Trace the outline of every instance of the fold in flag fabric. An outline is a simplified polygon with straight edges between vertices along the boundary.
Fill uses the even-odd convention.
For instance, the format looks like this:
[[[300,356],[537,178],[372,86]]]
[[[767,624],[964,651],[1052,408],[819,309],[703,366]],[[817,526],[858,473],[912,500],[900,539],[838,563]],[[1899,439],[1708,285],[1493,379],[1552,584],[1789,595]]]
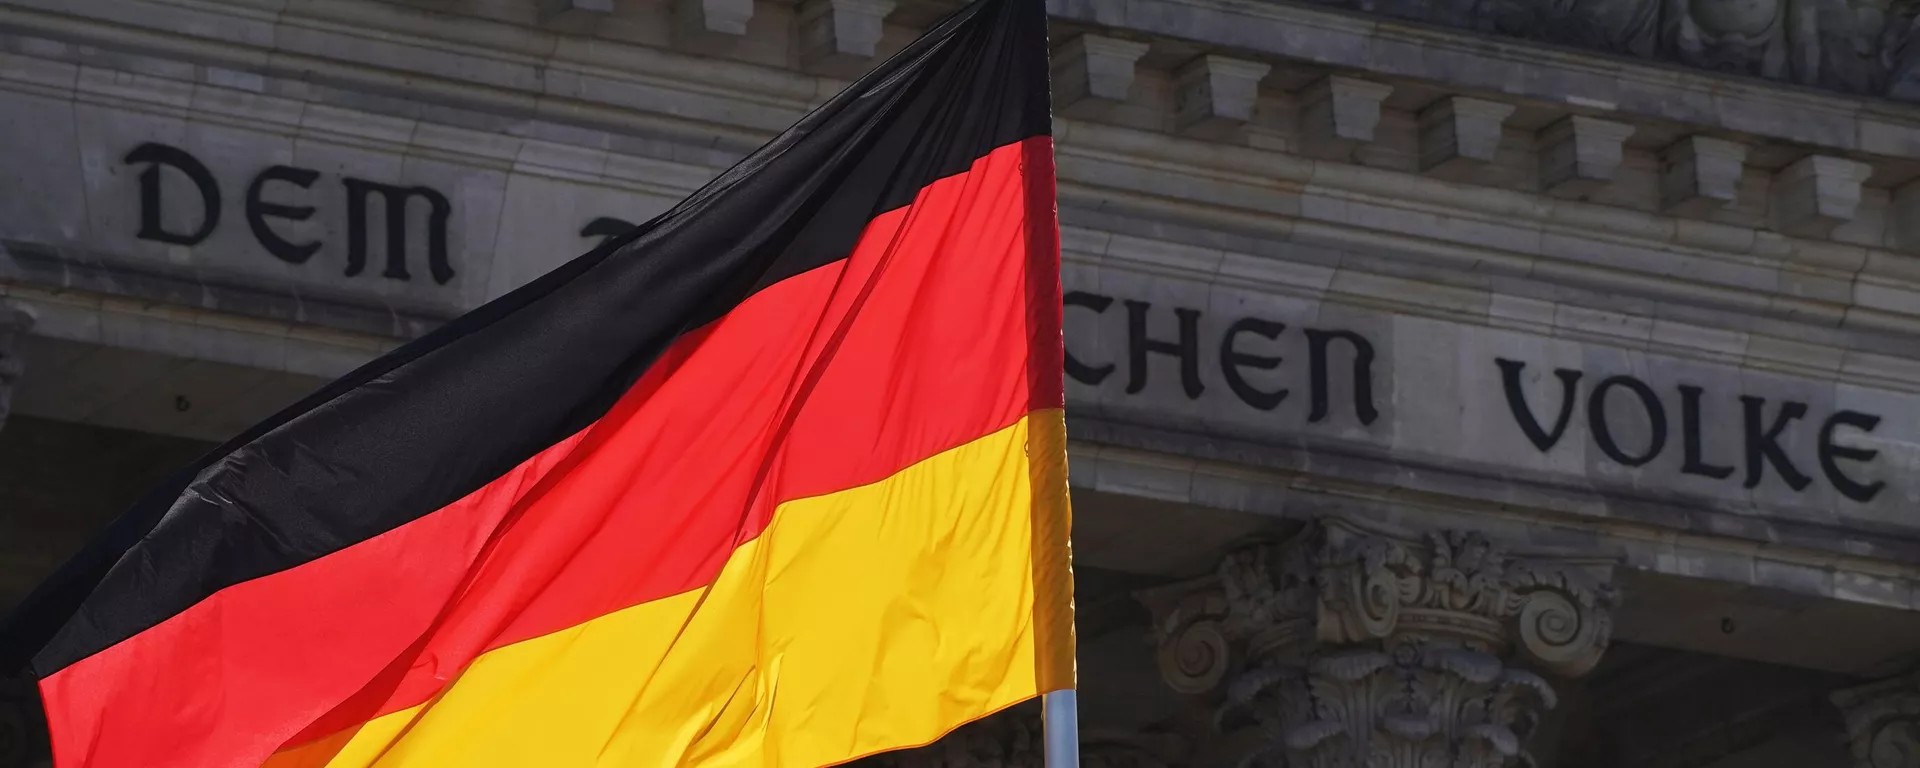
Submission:
[[[15,612],[4,633],[38,678],[58,768],[744,766],[821,766],[934,741],[958,725],[1073,682],[1058,251],[1043,2],[978,0],[666,214],[345,377],[214,451],[125,515]]]

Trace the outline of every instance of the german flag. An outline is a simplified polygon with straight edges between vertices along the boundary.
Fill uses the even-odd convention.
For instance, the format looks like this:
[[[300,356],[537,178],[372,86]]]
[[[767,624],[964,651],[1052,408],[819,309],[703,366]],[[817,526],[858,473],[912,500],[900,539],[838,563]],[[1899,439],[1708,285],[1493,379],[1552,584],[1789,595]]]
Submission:
[[[1059,273],[1043,2],[977,0],[668,213],[341,379],[212,452],[125,515],[15,612],[5,634],[37,676],[60,768],[744,766],[821,766],[934,741],[956,726],[1073,682]]]

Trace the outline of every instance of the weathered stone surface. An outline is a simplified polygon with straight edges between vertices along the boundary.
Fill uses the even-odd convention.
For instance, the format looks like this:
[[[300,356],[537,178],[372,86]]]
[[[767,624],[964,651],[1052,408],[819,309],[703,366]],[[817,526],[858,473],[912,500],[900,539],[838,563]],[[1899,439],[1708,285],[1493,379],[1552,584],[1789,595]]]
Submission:
[[[596,21],[613,12],[613,0],[539,0],[539,16],[541,23],[557,28],[578,31],[589,29]]]
[[[1109,106],[1127,101],[1133,89],[1136,62],[1148,52],[1149,44],[1093,34],[1083,34],[1068,41],[1052,56],[1051,65],[1054,105],[1059,114],[1086,117],[1096,116]]]
[[[1910,253],[1920,252],[1920,182],[1910,182],[1893,191],[1886,218],[1886,243],[1889,247]]]
[[[746,35],[747,25],[754,13],[753,0],[676,0],[674,5],[675,21],[679,31],[684,35],[696,36],[707,33],[731,36]]]
[[[1681,140],[1663,150],[1660,185],[1662,210],[1674,215],[1699,216],[1738,200],[1747,149],[1743,144],[1705,136],[1691,136]]]
[[[1554,122],[1539,133],[1541,186],[1551,195],[1566,198],[1584,198],[1611,181],[1622,160],[1624,142],[1635,130],[1631,124],[1579,115],[1573,115]]]
[[[1915,45],[1915,31],[1920,28],[1920,7],[1895,0],[1580,0],[1573,2],[1545,3],[1511,0],[1483,3],[1406,0],[1323,0],[1326,4],[1351,7],[1381,15],[1644,58],[1675,62],[1703,69],[1806,84],[1843,92],[1879,95],[1904,100],[1920,99],[1920,48]]]
[[[1393,92],[1390,85],[1343,75],[1331,75],[1317,81],[1298,94],[1300,105],[1300,131],[1304,148],[1309,154],[1337,159],[1347,157],[1357,145],[1373,142],[1380,117],[1381,103]]]
[[[1240,722],[1264,735],[1260,764],[1330,768],[1359,765],[1400,768],[1440,765],[1486,768],[1527,763],[1526,743],[1541,715],[1557,701],[1552,686],[1526,667],[1574,677],[1596,665],[1612,634],[1612,564],[1604,561],[1517,557],[1479,533],[1448,531],[1422,535],[1341,518],[1325,518],[1278,543],[1252,545],[1227,554],[1214,575],[1141,594],[1155,615],[1164,677],[1176,691],[1198,694],[1225,688],[1220,723],[1230,731]]]
[[[1813,155],[1797,161],[1775,174],[1771,188],[1776,222],[1781,232],[1806,237],[1826,237],[1837,227],[1853,219],[1860,205],[1862,184],[1873,172],[1868,164],[1840,157]]]
[[[800,5],[798,14],[800,55],[803,66],[812,71],[839,77],[856,76],[870,66],[883,32],[884,19],[897,7],[893,0],[809,0]]]
[[[1516,108],[1511,104],[1451,95],[1422,110],[1419,116],[1420,167],[1423,173],[1446,179],[1463,179],[1478,168],[1494,161],[1503,137],[1503,124]]]
[[[1176,72],[1176,120],[1182,131],[1195,136],[1218,136],[1252,120],[1260,82],[1272,69],[1268,64],[1210,54],[1194,59]]]
[[[13,388],[24,371],[24,367],[18,355],[19,339],[31,330],[34,317],[26,311],[0,299],[0,429],[4,428],[10,409],[11,396]],[[0,737],[0,743],[4,743],[4,737]]]
[[[1920,680],[1911,675],[1903,676],[1847,689],[1833,693],[1832,700],[1844,716],[1848,745],[1855,768],[1915,768],[1920,765]]]

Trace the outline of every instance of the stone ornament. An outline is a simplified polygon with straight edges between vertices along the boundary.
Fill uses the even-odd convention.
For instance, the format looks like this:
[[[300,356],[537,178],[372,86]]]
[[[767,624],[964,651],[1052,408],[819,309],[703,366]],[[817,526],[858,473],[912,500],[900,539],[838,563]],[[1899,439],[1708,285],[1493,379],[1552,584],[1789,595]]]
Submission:
[[[1920,675],[1909,675],[1842,690],[1832,694],[1831,699],[1843,714],[1850,753],[1857,768],[1920,768]]]
[[[1920,25],[1920,3],[1915,0],[1445,0],[1318,0],[1319,4],[1345,7],[1392,17],[1605,52],[1673,62],[1709,70],[1799,83],[1844,92],[1920,102],[1920,46],[1915,45]]]
[[[1557,120],[1538,133],[1542,186],[1552,196],[1575,199],[1585,197],[1611,182],[1624,157],[1624,144],[1636,129],[1632,124],[1579,115],[1571,115]]]
[[[1225,557],[1213,576],[1141,595],[1155,614],[1163,676],[1178,692],[1219,698],[1221,729],[1254,728],[1268,735],[1251,759],[1256,764],[1325,768],[1356,766],[1492,768],[1526,762],[1524,747],[1542,713],[1557,703],[1552,687],[1538,672],[1576,677],[1594,668],[1611,637],[1612,563],[1592,560],[1515,557],[1480,533],[1448,531],[1420,536],[1353,521],[1329,518],[1288,539],[1241,548]]]
[[[25,370],[18,355],[19,340],[33,327],[33,316],[24,310],[0,300],[0,428],[4,428],[10,410],[11,390]]]
[[[856,77],[866,71],[884,33],[884,20],[897,7],[892,0],[807,0],[799,5],[796,22],[799,30],[800,59],[808,70],[839,77]]]
[[[745,35],[754,10],[752,0],[675,0],[674,11],[680,31],[685,34],[698,34],[705,33],[732,36]]]
[[[1827,237],[1838,226],[1854,219],[1861,201],[1863,184],[1872,174],[1872,167],[1865,163],[1840,157],[1812,155],[1795,162],[1775,174],[1772,190],[1776,225],[1782,232],[1809,237]]]

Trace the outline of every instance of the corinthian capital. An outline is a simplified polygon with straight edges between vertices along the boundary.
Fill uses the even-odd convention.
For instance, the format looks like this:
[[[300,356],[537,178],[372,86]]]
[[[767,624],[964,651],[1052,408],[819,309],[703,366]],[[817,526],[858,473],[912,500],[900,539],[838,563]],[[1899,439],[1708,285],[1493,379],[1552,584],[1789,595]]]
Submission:
[[[1420,535],[1342,519],[1326,519],[1285,540],[1248,546],[1226,556],[1213,576],[1141,595],[1156,615],[1163,677],[1181,693],[1222,695],[1222,723],[1246,721],[1278,737],[1266,747],[1289,766],[1422,766],[1435,764],[1491,768],[1517,763],[1538,715],[1555,704],[1554,691],[1537,672],[1577,677],[1596,665],[1611,636],[1611,562],[1539,555],[1516,556],[1479,532],[1445,531]]]
[[[1853,764],[1858,768],[1920,768],[1920,674],[1902,676],[1839,691],[1830,697],[1843,714]]]
[[[33,325],[33,317],[25,311],[0,300],[0,428],[4,427],[10,408],[11,388],[23,371],[17,353],[17,339],[25,334]]]

